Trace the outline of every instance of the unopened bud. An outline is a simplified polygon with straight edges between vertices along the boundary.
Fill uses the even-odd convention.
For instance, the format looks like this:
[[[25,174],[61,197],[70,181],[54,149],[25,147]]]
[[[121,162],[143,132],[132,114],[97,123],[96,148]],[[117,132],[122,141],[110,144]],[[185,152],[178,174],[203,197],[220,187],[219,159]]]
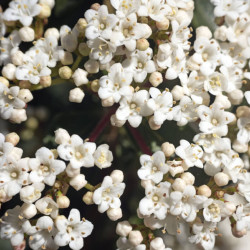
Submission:
[[[172,185],[173,189],[176,191],[178,191],[183,192],[186,186],[186,182],[182,179],[180,178],[176,178],[173,184]]]
[[[167,158],[168,157],[169,157],[175,153],[175,146],[172,144],[168,142],[166,142],[161,145],[161,149]]]
[[[173,96],[174,100],[178,101],[181,100],[184,95],[184,92],[183,87],[182,87],[178,85],[176,85],[172,90],[171,92]]]
[[[34,29],[33,29],[29,27],[26,26],[22,27],[19,31],[19,35],[22,41],[25,42],[32,42],[35,38],[35,34]]]
[[[72,75],[72,71],[71,68],[68,67],[68,66],[64,66],[60,68],[59,71],[59,76],[63,79],[70,79]]]
[[[246,143],[244,144],[240,142],[236,139],[233,143],[233,149],[239,153],[244,153],[248,151],[248,144]]]
[[[247,232],[246,228],[243,229],[239,231],[236,226],[238,224],[235,224],[232,229],[232,233],[236,238],[240,238],[247,234]]]
[[[52,82],[51,76],[44,76],[40,77],[40,83],[44,88],[49,87],[51,86]]]
[[[123,237],[127,237],[130,232],[132,231],[132,227],[128,221],[121,221],[123,222],[119,222],[116,227],[116,234],[118,234],[118,235]]]
[[[99,3],[95,3],[91,5],[91,9],[96,10],[94,11],[98,11],[100,7],[100,4]]]
[[[26,103],[31,102],[29,101],[33,100],[33,96],[30,90],[28,89],[21,89],[18,94],[18,97]]]
[[[65,129],[59,128],[59,129],[55,131],[55,141],[57,144],[61,144],[68,143],[70,139],[70,135],[69,134]]]
[[[69,101],[72,102],[77,103],[81,103],[85,95],[83,91],[84,90],[82,90],[79,88],[75,88],[71,90],[69,94]]]
[[[152,85],[152,86],[156,87],[160,85],[163,81],[163,77],[161,73],[156,71],[157,72],[154,72],[150,75],[149,80],[149,81]]]
[[[203,185],[199,187],[197,193],[198,195],[202,195],[208,197],[210,197],[212,193],[211,189],[206,185]]]
[[[87,45],[86,43],[80,43],[78,47],[78,50],[81,55],[85,57],[89,55],[90,54],[90,50],[91,50]]]
[[[19,143],[20,139],[19,135],[14,132],[10,133],[5,136],[5,140],[6,142],[10,142],[11,143],[15,146]]]
[[[27,118],[26,111],[23,109],[13,109],[10,119],[12,121],[15,123],[19,123],[18,124],[22,123],[22,122],[27,120]]]
[[[136,41],[136,48],[141,51],[144,51],[148,49],[149,47],[149,41],[148,43],[147,39],[143,38],[139,39]]]
[[[165,250],[165,245],[162,238],[161,237],[157,237],[151,241],[150,244],[150,250]]]
[[[186,172],[182,174],[181,177],[186,183],[188,185],[193,185],[195,181],[195,179],[194,175],[189,172]]]
[[[108,216],[110,220],[115,221],[121,218],[122,218],[122,212],[121,208],[109,208],[107,211],[107,216]]]
[[[17,66],[21,66],[23,63],[23,55],[24,55],[22,51],[19,50],[17,51],[16,52],[11,54],[11,60],[13,64]]]
[[[165,17],[164,16],[163,20],[159,21],[161,22],[156,22],[156,26],[158,30],[168,30],[169,26],[169,20]]]
[[[21,210],[22,216],[23,216],[27,219],[29,219],[33,217],[37,214],[37,210],[35,205],[34,204],[30,204],[24,203],[21,208]]]
[[[68,197],[63,195],[62,195],[58,197],[56,201],[59,208],[68,208],[70,204],[70,201]]]
[[[23,80],[19,82],[19,87],[22,89],[30,89],[31,87],[31,83],[29,81]]]
[[[78,68],[79,69],[75,70],[74,75],[73,73],[72,77],[76,86],[80,86],[84,84],[87,84],[89,82],[87,77],[88,73],[88,72],[82,69]]]
[[[50,17],[51,13],[51,8],[46,4],[40,4],[41,6],[42,7],[40,12],[38,16],[39,18],[44,19]]]
[[[14,64],[8,63],[10,64],[5,65],[2,70],[2,75],[9,80],[14,80],[15,78],[16,66]]]
[[[69,51],[64,51],[64,52],[60,58],[61,63],[64,65],[69,65],[73,64],[73,60],[74,62],[73,58],[72,53],[68,52]]]
[[[91,90],[96,93],[97,93],[100,87],[99,82],[99,80],[97,79],[91,82]]]
[[[236,111],[236,115],[238,118],[243,117],[250,117],[250,107],[246,106],[239,106]]]
[[[88,205],[90,205],[94,204],[93,199],[93,192],[88,191],[83,197],[84,198],[82,198],[84,203]]]
[[[126,120],[121,120],[117,119],[116,115],[114,115],[116,114],[112,115],[110,119],[111,121],[112,126],[121,127],[126,123]]]
[[[58,40],[60,36],[60,34],[57,28],[50,28],[46,30],[44,36],[45,38],[50,37],[54,37]]]
[[[216,174],[215,173],[214,180],[217,186],[224,186],[228,184],[229,180],[229,179],[228,175],[222,172],[220,172]]]
[[[161,128],[161,125],[157,125],[154,121],[154,116],[150,117],[150,119],[148,121],[149,125],[152,130],[157,130]]]
[[[102,100],[102,106],[105,107],[109,107],[113,105],[115,101],[114,100],[113,96],[111,96],[107,98]]]
[[[122,171],[120,170],[113,170],[111,174],[110,175],[111,179],[112,177],[113,183],[119,183],[123,182],[124,178],[124,175]]]
[[[231,103],[228,98],[227,96],[223,95],[217,95],[215,99],[214,103],[218,103],[219,104],[225,109],[229,109],[231,107]]]
[[[86,70],[87,71],[91,74],[94,74],[99,72],[99,63],[96,61],[91,59],[87,61],[84,65],[84,66]]]
[[[86,30],[85,29],[87,26],[88,25],[86,20],[84,19],[86,18],[80,18],[77,23],[76,26],[77,30],[81,33],[82,33]]]
[[[84,187],[87,183],[86,179],[85,181],[85,176],[82,174],[80,174],[76,176],[71,179],[69,183],[73,188],[77,191]]]
[[[4,77],[0,76],[0,83],[4,84],[5,86],[9,87],[9,81]]]
[[[128,239],[130,243],[134,246],[138,246],[143,240],[143,237],[140,231],[136,230],[134,230],[130,232],[128,236]]]
[[[230,101],[233,105],[237,105],[241,104],[242,101],[244,97],[244,95],[243,91],[239,89],[236,89],[228,93],[228,97]]]
[[[196,36],[197,38],[202,37],[206,37],[204,38],[211,39],[212,37],[212,33],[208,27],[204,26],[201,26],[197,28],[196,31]]]

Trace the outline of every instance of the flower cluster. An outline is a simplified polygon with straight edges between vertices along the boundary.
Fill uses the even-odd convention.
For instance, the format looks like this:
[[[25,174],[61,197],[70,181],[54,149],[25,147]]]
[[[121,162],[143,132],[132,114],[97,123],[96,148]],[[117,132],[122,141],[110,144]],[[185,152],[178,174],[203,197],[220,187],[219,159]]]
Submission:
[[[24,234],[29,236],[29,246],[33,249],[56,249],[60,246],[64,246],[68,245],[72,249],[81,249],[83,246],[83,239],[92,233],[93,228],[93,224],[85,219],[80,220],[80,212],[76,209],[71,209],[68,219],[58,210],[69,207],[70,201],[66,194],[70,185],[77,191],[90,185],[86,180],[84,174],[81,174],[81,167],[89,168],[95,165],[101,168],[111,167],[113,156],[107,144],[100,145],[96,149],[96,144],[93,142],[84,141],[77,135],[70,136],[66,130],[62,129],[58,129],[55,133],[55,142],[60,145],[55,149],[51,150],[45,147],[38,149],[34,158],[22,158],[23,150],[15,146],[19,141],[19,136],[15,133],[11,133],[5,136],[0,133],[0,202],[3,203],[9,201],[18,193],[23,204],[12,209],[7,210],[1,220],[0,229],[1,238],[6,239],[10,239],[13,246],[17,246],[21,244],[24,239]],[[101,186],[91,188],[94,203],[98,205],[98,210],[101,212],[108,210],[108,215],[112,220],[116,220],[122,217],[120,197],[124,191],[123,174],[121,170],[114,170],[110,176],[106,176]],[[46,185],[51,189],[45,189]]]

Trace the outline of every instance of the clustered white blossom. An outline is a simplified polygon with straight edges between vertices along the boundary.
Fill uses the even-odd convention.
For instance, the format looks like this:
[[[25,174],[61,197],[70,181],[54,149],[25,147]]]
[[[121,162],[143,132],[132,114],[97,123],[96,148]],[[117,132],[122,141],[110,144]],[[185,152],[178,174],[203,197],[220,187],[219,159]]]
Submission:
[[[70,249],[82,249],[84,244],[83,239],[91,234],[93,228],[93,224],[84,218],[81,221],[80,212],[76,209],[71,209],[68,219],[58,210],[69,207],[70,201],[68,197],[63,192],[71,186],[77,191],[85,187],[88,183],[85,178],[85,175],[81,173],[81,167],[92,167],[96,165],[100,168],[105,168],[110,167],[113,160],[113,156],[107,144],[100,145],[96,148],[95,142],[88,142],[84,141],[77,135],[70,136],[66,130],[62,129],[58,129],[55,133],[55,140],[59,145],[57,149],[51,150],[45,147],[38,149],[34,158],[22,157],[24,151],[16,146],[19,140],[18,134],[12,133],[5,136],[0,133],[0,202],[4,203],[12,199],[15,195],[20,194],[20,198],[23,204],[12,209],[8,209],[0,221],[0,234],[2,239],[10,239],[12,246],[18,246],[24,241],[25,235],[29,236],[28,240],[29,246],[33,249],[57,249],[61,246],[69,245]],[[114,170],[110,176],[106,176],[100,187],[93,188],[93,202],[98,205],[98,209],[101,213],[107,210],[108,215],[112,220],[116,220],[122,217],[120,196],[122,195],[125,188],[123,181],[123,173],[119,170]],[[50,191],[43,192],[46,185],[51,187]]]
[[[31,27],[38,19],[48,19],[55,1],[21,0],[12,0],[7,9],[0,13],[0,65],[2,69],[0,80],[0,116],[18,124],[26,120],[25,105],[33,99],[32,90],[47,87],[60,81],[71,81],[76,85],[69,93],[69,101],[81,103],[87,90],[97,93],[104,107],[116,106],[116,111],[111,117],[111,124],[120,127],[127,122],[136,129],[146,117],[152,130],[157,130],[167,121],[175,121],[178,126],[192,125],[197,129],[192,144],[183,138],[177,147],[167,142],[151,155],[145,154],[140,157],[141,168],[137,171],[146,195],[138,204],[138,216],[144,223],[141,228],[124,221],[117,224],[117,233],[120,237],[117,243],[118,249],[168,249],[160,236],[146,240],[140,229],[153,231],[159,229],[171,235],[179,235],[191,243],[199,244],[206,250],[214,248],[218,225],[221,221],[230,218],[233,236],[242,237],[250,230],[250,176],[249,172],[250,138],[250,93],[249,89],[250,71],[250,2],[246,0],[210,0],[215,7],[214,12],[218,25],[213,34],[208,27],[202,26],[196,29],[194,42],[190,41],[193,30],[190,26],[193,16],[194,0],[109,0],[114,12],[110,13],[106,5],[93,5],[72,29],[64,24],[60,29],[50,28],[40,35]],[[113,156],[106,143],[97,147],[94,142],[84,141],[77,135],[70,136],[66,130],[60,129],[56,131],[55,141],[58,145],[56,151],[43,147],[36,151],[35,158],[22,158],[22,151],[0,134],[0,202],[6,202],[19,192],[23,205],[7,211],[1,222],[1,238],[10,239],[13,246],[20,245],[26,235],[30,235],[29,244],[32,249],[48,248],[53,249],[70,244],[71,249],[82,249],[83,239],[93,231],[93,224],[85,219],[81,221],[79,210],[72,209],[68,218],[59,214],[58,208],[67,207],[67,201],[57,187],[57,177],[66,176],[69,185],[78,190],[87,185],[82,169],[96,166],[101,169],[111,166]],[[122,171],[115,170],[98,186],[94,187],[82,197],[85,203],[98,205],[98,212],[106,212],[110,220],[119,220],[122,216],[120,197],[126,188]],[[196,167],[211,179],[206,185],[196,186],[195,177],[188,169]],[[54,200],[53,194],[42,195],[45,185],[55,187],[58,197]],[[28,221],[38,213],[42,214],[35,226]],[[26,52],[21,50],[21,43],[33,43]],[[169,80],[175,80],[175,85],[171,90],[168,84]],[[18,30],[14,22],[20,22]],[[15,27],[9,32],[8,26]],[[79,62],[85,62],[82,68]]]

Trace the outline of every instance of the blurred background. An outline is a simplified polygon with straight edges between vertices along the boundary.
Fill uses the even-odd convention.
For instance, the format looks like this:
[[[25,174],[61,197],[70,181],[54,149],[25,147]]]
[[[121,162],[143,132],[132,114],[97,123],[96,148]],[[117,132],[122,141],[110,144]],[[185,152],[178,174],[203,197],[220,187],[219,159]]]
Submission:
[[[74,88],[73,84],[69,82],[65,83],[41,90],[33,92],[34,99],[28,106],[27,112],[28,116],[28,120],[20,125],[16,125],[0,120],[0,132],[5,133],[14,131],[20,135],[21,141],[19,145],[24,151],[24,156],[33,157],[37,149],[43,146],[50,148],[56,148],[56,144],[53,143],[54,139],[54,131],[59,128],[64,128],[71,134],[77,134],[84,139],[88,138],[100,120],[111,110],[108,108],[103,108],[98,97],[90,93],[85,93],[86,95],[81,104],[73,104],[68,101],[69,91]],[[95,185],[102,181],[105,175],[110,174],[113,169],[121,169],[125,174],[126,189],[121,199],[122,201],[123,219],[128,220],[132,223],[139,224],[143,222],[137,218],[136,211],[139,201],[144,195],[144,191],[140,184],[136,171],[140,168],[139,157],[142,153],[130,129],[127,125],[121,128],[112,127],[109,122],[102,134],[96,140],[97,145],[104,143],[109,144],[114,156],[114,160],[112,165],[109,169],[101,170],[96,167],[88,169],[82,169],[82,173],[85,174],[86,178],[91,184]],[[115,233],[116,223],[110,221],[106,215],[98,213],[96,205],[87,206],[83,203],[82,198],[86,191],[84,188],[77,192],[70,187],[68,194],[71,200],[71,208],[78,208],[82,216],[91,221],[94,225],[94,230],[90,237],[85,239],[85,245],[84,249],[96,250],[101,249],[116,249],[115,243],[118,237]],[[150,129],[145,118],[143,124],[136,130],[143,138],[152,151],[158,150],[161,144],[166,141],[178,145],[181,138],[191,141],[197,130],[196,125],[181,127],[177,127],[175,122],[166,122],[159,131],[155,132]],[[84,13],[93,3],[102,1],[80,0],[56,0],[56,5],[50,18],[47,27],[59,27],[64,24],[73,27],[79,18],[84,17]],[[195,2],[196,6],[195,17],[193,22],[193,26],[202,25],[208,25],[213,29],[212,22],[213,18],[212,11],[212,7],[208,1],[200,0]],[[245,250],[249,249],[244,243],[247,238],[242,239],[243,243],[243,249],[238,241],[237,246],[232,242],[233,236],[223,229],[226,240],[222,238],[218,242],[218,246],[216,249],[239,250]],[[166,236],[166,244],[174,250],[183,249],[196,249],[193,245],[177,243],[173,237]],[[15,197],[10,202],[3,204],[0,211],[1,215],[9,208],[13,208],[15,205],[20,204],[19,198]],[[0,250],[12,249],[8,241],[0,240]],[[201,176],[203,172],[196,168],[195,173],[197,180],[201,182]],[[9,0],[0,0],[0,4],[3,9],[7,8]],[[171,89],[176,82],[167,81],[164,86]],[[60,212],[67,216],[70,210],[66,209]],[[225,227],[230,229],[229,224]]]

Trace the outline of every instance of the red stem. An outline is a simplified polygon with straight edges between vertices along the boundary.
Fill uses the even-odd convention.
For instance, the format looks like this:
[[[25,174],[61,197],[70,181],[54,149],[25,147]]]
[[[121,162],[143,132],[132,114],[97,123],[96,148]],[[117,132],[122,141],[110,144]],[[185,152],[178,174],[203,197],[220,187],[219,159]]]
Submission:
[[[89,141],[93,142],[97,141],[96,140],[99,136],[110,121],[110,117],[115,113],[116,107],[112,107],[109,111],[109,112],[104,115],[95,128],[92,132],[89,137]]]
[[[135,139],[141,150],[144,154],[152,155],[152,153],[150,149],[147,145],[142,136],[137,129],[134,128],[129,125],[127,125],[127,126],[130,131],[132,135]]]

